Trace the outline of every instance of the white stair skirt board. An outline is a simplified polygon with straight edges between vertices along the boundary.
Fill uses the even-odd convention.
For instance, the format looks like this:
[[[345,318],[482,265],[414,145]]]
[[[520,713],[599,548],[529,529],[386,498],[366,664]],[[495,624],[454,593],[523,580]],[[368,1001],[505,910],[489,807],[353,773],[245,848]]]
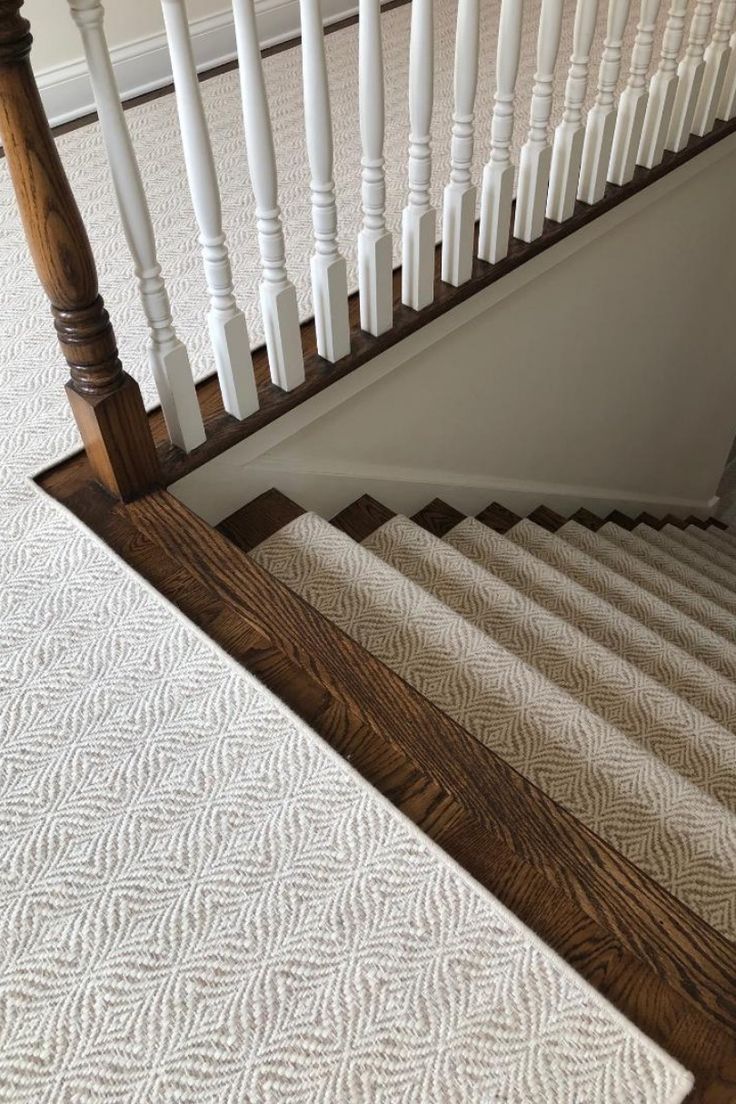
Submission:
[[[405,519],[387,523],[360,545],[314,514],[304,514],[254,550],[253,557],[521,773],[731,939],[736,932],[736,780],[724,766],[733,740],[725,730],[707,721],[708,746],[694,756],[691,727],[696,713],[683,703],[681,712],[654,729],[649,711],[659,697],[659,712],[677,700],[647,685],[655,697],[640,711],[634,698],[625,714],[610,701],[611,685],[622,678],[641,686],[634,669],[591,649],[591,666],[586,669],[583,636],[565,634],[540,613],[538,626],[528,624],[534,607],[462,563],[461,553],[442,553],[442,542],[426,542]]]

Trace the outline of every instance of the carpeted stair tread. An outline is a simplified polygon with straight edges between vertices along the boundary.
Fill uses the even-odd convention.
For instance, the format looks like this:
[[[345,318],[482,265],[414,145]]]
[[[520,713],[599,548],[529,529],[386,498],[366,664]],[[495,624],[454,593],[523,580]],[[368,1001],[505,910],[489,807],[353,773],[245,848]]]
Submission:
[[[623,577],[669,605],[690,620],[723,637],[725,646],[730,648],[736,661],[736,616],[709,600],[642,562],[598,533],[592,533],[577,524],[569,522],[559,530],[558,536],[577,549],[586,553]]]
[[[714,602],[736,616],[736,594],[699,572],[693,567],[672,556],[656,543],[648,541],[642,536],[643,528],[639,528],[634,532],[627,532],[616,526],[606,525],[600,530],[600,534],[649,566],[709,600]]]
[[[689,530],[703,545],[711,547],[718,551],[722,554],[728,556],[736,567],[736,545],[726,538],[726,534],[718,530],[709,528],[704,530]]]
[[[562,805],[731,939],[736,936],[736,820],[716,802],[617,729],[597,716],[368,550],[315,515],[305,513],[251,553],[259,563],[304,598]]]
[[[425,531],[405,517],[396,516],[364,540],[364,546],[442,602],[610,724],[614,725],[667,765],[731,810],[736,810],[736,744],[733,734],[565,621],[546,610],[462,554],[458,549]]]
[[[508,537],[589,590],[603,598],[614,607],[639,621],[671,643],[676,645],[726,678],[736,681],[736,648],[728,645],[724,638],[701,624],[683,615],[672,606],[610,568],[586,552],[576,547],[558,535],[549,533],[525,519],[508,532]]]
[[[712,549],[702,546],[698,540],[684,531],[667,526],[660,531],[643,534],[645,538],[665,549],[685,564],[693,567],[698,571],[732,590],[736,590],[736,570],[727,557]]]
[[[736,734],[736,685],[638,620],[625,613],[510,539],[506,540],[475,519],[467,519],[446,534],[445,541],[544,608],[560,617],[618,656],[636,665],[639,669],[724,727]]]

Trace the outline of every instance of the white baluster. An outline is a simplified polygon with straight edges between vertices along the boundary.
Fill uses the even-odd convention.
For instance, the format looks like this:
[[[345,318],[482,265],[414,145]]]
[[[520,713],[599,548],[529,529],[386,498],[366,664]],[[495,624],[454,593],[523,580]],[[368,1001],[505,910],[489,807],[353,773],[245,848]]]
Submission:
[[[103,10],[100,0],[69,0],[71,12],[81,34],[124,231],[133,260],[142,303],[149,327],[149,359],[171,442],[186,451],[190,451],[205,441],[205,434],[187,351],[174,330],[169,301],[157,258],[154,231],[140,173],[121,105],[103,25]]]
[[[514,235],[525,242],[531,242],[542,234],[551,163],[551,148],[548,142],[548,126],[551,113],[554,72],[561,32],[563,4],[562,0],[542,0],[537,45],[537,63],[532,94],[528,138],[521,150],[515,214]]]
[[[491,151],[489,160],[484,168],[481,195],[478,257],[486,262],[497,263],[508,254],[514,178],[514,167],[509,157],[514,123],[514,96],[519,64],[523,8],[522,0],[502,0],[500,15],[496,70],[496,87],[491,128]]]
[[[195,65],[185,0],[161,0],[170,51],[185,162],[195,216],[198,223],[204,270],[210,299],[208,322],[214,359],[220,385],[224,409],[238,419],[243,419],[258,409],[258,400],[245,317],[236,304],[231,268],[222,225],[221,201],[212,148]]]
[[[377,337],[391,328],[393,323],[393,253],[392,236],[385,226],[385,183],[383,149],[384,139],[384,82],[380,14],[380,0],[359,0],[359,104],[362,151],[361,176],[362,227],[358,237],[358,263],[361,328]]]
[[[714,126],[717,109],[723,89],[731,51],[729,40],[736,13],[736,0],[721,0],[716,14],[712,39],[705,51],[703,77],[693,119],[692,132],[700,136],[707,134]]]
[[[723,84],[723,88],[716,111],[716,117],[727,121],[736,116],[736,33],[730,38],[730,53]]]
[[[433,102],[434,64],[433,0],[412,0],[409,71],[409,106],[410,130],[408,172],[409,190],[408,203],[403,212],[402,229],[402,302],[416,311],[428,306],[434,299],[434,265],[436,234],[436,211],[430,204],[431,160],[430,132]]]
[[[619,100],[610,159],[607,176],[609,181],[617,185],[628,183],[633,177],[638,149],[642,132],[648,96],[646,82],[647,73],[651,60],[656,22],[660,0],[641,0],[639,21],[631,58],[629,78]]]
[[[659,66],[651,81],[637,159],[638,164],[651,168],[659,164],[663,156],[665,141],[669,128],[678,81],[677,70],[677,60],[683,39],[688,0],[672,0],[663,37]]]
[[[582,113],[588,81],[590,51],[596,24],[599,0],[578,0],[573,31],[573,48],[565,91],[564,107],[562,120],[555,130],[546,213],[548,219],[561,222],[572,216],[575,203],[581,162],[584,136]]]
[[[445,188],[443,205],[442,280],[456,287],[468,280],[472,273],[476,195],[476,189],[471,180],[471,173],[474,143],[474,110],[478,72],[479,44],[479,0],[459,0],[457,15],[454,78],[454,108],[452,133],[450,182]]]
[[[278,200],[276,164],[271,123],[263,73],[253,0],[233,0],[233,5],[248,167],[255,200],[257,225],[263,279],[260,286],[260,297],[271,377],[275,384],[287,391],[299,386],[305,379],[295,288],[287,276],[284,239]]]
[[[609,0],[606,35],[599,72],[596,99],[587,117],[577,198],[589,205],[600,201],[604,193],[615,125],[615,92],[621,64],[622,43],[629,12],[629,0]]]
[[[704,68],[704,54],[713,6],[712,0],[698,0],[691,23],[686,51],[678,67],[678,81],[670,124],[665,144],[666,149],[679,152],[687,143],[691,133],[695,108],[702,83]]]
[[[333,174],[333,136],[320,0],[300,0],[302,40],[302,57],[306,142],[311,175],[312,213],[316,249],[310,263],[318,354],[331,362],[339,360],[350,353],[350,340],[346,262],[337,249],[337,212]]]

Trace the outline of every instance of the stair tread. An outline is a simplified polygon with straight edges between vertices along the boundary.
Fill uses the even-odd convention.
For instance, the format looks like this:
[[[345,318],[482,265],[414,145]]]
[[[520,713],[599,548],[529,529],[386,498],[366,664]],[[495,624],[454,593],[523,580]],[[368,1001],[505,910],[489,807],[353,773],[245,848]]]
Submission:
[[[736,587],[736,567],[729,556],[701,542],[689,533],[666,525],[660,532],[651,535],[651,539],[657,541],[661,547],[666,547],[675,557],[716,581],[731,589]]]
[[[503,540],[492,530],[475,519],[466,519],[443,538],[470,559],[489,570],[546,609],[556,614],[617,655],[634,663],[644,672],[720,724],[736,732],[736,685],[688,652],[670,642],[648,625],[620,609],[513,540]]]
[[[729,557],[736,563],[736,546],[723,531],[709,528],[704,530],[692,530],[693,535],[704,544],[708,544],[725,555]]]
[[[443,536],[447,531],[464,519],[465,515],[439,498],[435,498],[423,508],[413,515],[413,520],[429,532],[439,537]]]
[[[220,522],[216,528],[244,551],[248,552],[304,512],[300,506],[275,489],[265,492]]]
[[[560,529],[558,535],[565,541],[588,554],[637,586],[670,605],[673,611],[692,622],[699,624],[703,629],[717,633],[723,638],[723,647],[731,649],[736,663],[736,644],[731,643],[736,639],[736,617],[710,600],[699,595],[680,583],[650,568],[635,557],[598,533],[593,533],[573,523],[568,523]]]
[[[733,733],[708,718],[678,696],[562,618],[548,611],[491,571],[468,559],[455,545],[436,537],[399,515],[368,538],[363,545],[544,676],[609,723],[617,727],[732,810],[736,810],[736,780]]]
[[[658,543],[647,540],[644,535],[645,527],[639,528],[633,532],[627,532],[616,526],[605,525],[599,533],[646,564],[705,598],[714,601],[727,611],[736,614],[736,594],[731,593],[725,588],[665,551]],[[656,537],[660,536],[653,530],[649,530]]]
[[[502,534],[506,532],[521,520],[520,516],[511,511],[497,502],[493,502],[477,515],[478,520],[500,534]]]
[[[373,531],[394,516],[393,511],[371,496],[366,494],[342,510],[332,519],[331,523],[334,527],[350,536],[354,540],[360,542]]]
[[[714,925],[731,930],[736,895],[727,883],[736,876],[729,839],[730,822],[716,802],[584,706],[411,581],[315,515],[304,514],[252,552],[254,558],[476,736],[604,838],[612,839],[642,868],[702,913]],[[676,838],[683,849],[677,865],[662,864],[661,856],[669,851],[659,833],[666,832],[669,848]],[[627,785],[643,773],[653,784],[637,797]],[[681,874],[689,860],[700,870],[693,880]],[[640,826],[642,831],[622,832],[622,817]],[[678,795],[668,805],[667,793]],[[722,870],[720,856],[729,856]]]
[[[528,521],[522,521],[508,534],[512,539],[609,603],[655,631],[666,640],[676,645],[726,678],[736,680],[736,656],[723,637],[702,625],[684,616],[672,606],[560,536],[550,533]]]

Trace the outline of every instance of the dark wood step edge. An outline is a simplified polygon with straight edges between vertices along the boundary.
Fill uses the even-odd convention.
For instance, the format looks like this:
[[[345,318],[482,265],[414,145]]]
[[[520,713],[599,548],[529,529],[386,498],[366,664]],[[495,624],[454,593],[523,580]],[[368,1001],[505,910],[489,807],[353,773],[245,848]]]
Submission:
[[[158,491],[126,508],[135,526],[243,617],[256,631],[265,631],[291,659],[346,706],[357,711],[374,730],[388,733],[420,768],[437,777],[442,788],[488,830],[554,885],[561,885],[576,903],[673,987],[732,1030],[736,1030],[736,947],[524,778],[367,652],[165,491]]]

